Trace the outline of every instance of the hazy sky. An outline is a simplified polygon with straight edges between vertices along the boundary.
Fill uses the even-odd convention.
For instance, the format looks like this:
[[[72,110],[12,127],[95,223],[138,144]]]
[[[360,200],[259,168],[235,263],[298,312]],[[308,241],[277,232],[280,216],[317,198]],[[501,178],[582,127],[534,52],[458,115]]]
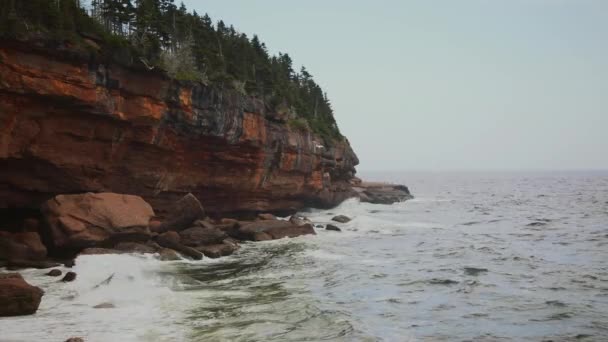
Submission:
[[[304,64],[329,94],[341,132],[347,136],[361,160],[360,170],[523,169],[565,169],[608,168],[608,0],[475,0],[415,1],[393,0],[380,1],[326,0],[289,1],[281,0],[185,0],[187,8],[209,13],[214,20],[222,19],[248,35],[258,34],[272,52],[289,52],[296,66]]]

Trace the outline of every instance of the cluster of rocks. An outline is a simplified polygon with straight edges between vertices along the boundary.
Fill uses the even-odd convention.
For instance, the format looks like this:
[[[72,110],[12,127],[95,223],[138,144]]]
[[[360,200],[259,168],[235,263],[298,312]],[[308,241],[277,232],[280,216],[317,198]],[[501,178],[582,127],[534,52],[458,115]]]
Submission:
[[[304,217],[293,216],[288,220],[278,219],[270,214],[259,214],[254,221],[243,221],[229,218],[213,219],[206,216],[204,208],[195,196],[188,194],[175,203],[174,208],[161,218],[156,216],[151,206],[140,197],[113,193],[87,193],[71,195],[59,195],[44,203],[41,209],[41,220],[28,218],[24,220],[21,229],[0,232],[0,265],[10,269],[31,268],[52,268],[63,264],[67,267],[73,266],[75,257],[79,255],[124,253],[155,253],[163,260],[174,260],[184,257],[198,260],[204,257],[215,258],[230,255],[239,248],[239,243],[243,241],[264,241],[315,233],[312,223]],[[29,285],[18,273],[0,274],[0,316],[33,314],[37,309],[44,291],[37,287]],[[64,282],[74,281],[77,276],[74,272],[63,273],[58,269],[52,269],[46,275],[60,278]],[[68,261],[49,257],[56,256],[69,257]]]

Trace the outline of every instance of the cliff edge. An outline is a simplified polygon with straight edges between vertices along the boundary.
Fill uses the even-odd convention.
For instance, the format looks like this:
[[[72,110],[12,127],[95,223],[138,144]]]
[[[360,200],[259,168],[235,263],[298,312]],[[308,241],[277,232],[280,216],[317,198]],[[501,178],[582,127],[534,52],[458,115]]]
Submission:
[[[288,212],[305,207],[330,207],[355,194],[349,181],[353,178],[358,160],[346,139],[326,141],[310,132],[290,128],[285,117],[273,111],[261,100],[227,89],[220,89],[199,83],[172,80],[160,72],[145,71],[90,59],[67,48],[49,49],[18,42],[0,42],[0,208],[38,208],[40,204],[58,194],[90,192],[114,192],[140,195],[160,212],[185,194],[191,193],[198,197],[208,212],[218,214],[236,214],[267,211]]]

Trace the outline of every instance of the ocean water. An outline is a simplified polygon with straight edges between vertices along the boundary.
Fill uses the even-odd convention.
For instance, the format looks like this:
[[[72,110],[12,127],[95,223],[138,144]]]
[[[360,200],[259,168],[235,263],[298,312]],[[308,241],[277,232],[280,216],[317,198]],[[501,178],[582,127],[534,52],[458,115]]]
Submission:
[[[79,257],[76,264],[77,282],[64,284],[43,275],[44,270],[26,270],[22,273],[29,282],[47,291],[35,316],[0,318],[0,341],[62,341],[71,336],[82,336],[88,341],[544,341],[608,341],[608,172],[573,172],[569,173],[419,173],[369,174],[366,178],[408,184],[416,199],[392,205],[373,205],[351,200],[332,210],[303,212],[315,223],[328,224],[333,214],[344,214],[354,218],[338,232],[317,229],[317,235],[267,242],[246,244],[233,256],[216,260],[161,262],[151,256],[119,255]],[[117,307],[95,310],[94,305],[109,302]]]

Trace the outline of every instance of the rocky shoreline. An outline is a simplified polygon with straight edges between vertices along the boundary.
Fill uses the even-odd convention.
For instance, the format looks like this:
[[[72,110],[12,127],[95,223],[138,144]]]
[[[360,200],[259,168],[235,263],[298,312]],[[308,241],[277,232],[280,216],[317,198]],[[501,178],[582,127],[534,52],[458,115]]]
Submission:
[[[27,268],[47,269],[61,266],[72,267],[78,255],[136,253],[141,254],[153,254],[161,260],[217,258],[230,255],[239,249],[241,243],[263,241],[316,234],[315,228],[341,232],[339,225],[349,222],[350,218],[340,214],[334,217],[335,224],[315,225],[305,217],[293,215],[287,219],[278,218],[271,213],[260,213],[254,220],[242,220],[235,218],[210,218],[197,198],[193,194],[188,194],[176,202],[164,216],[157,216],[151,205],[139,196],[111,193],[86,193],[70,195],[58,195],[44,203],[40,210],[40,218],[25,217],[19,226],[9,230],[0,230],[0,265],[11,271]],[[0,316],[26,315],[35,313],[43,294],[42,290],[26,283],[18,273],[1,273],[0,280]],[[372,190],[386,202],[391,198],[396,202],[412,197],[399,186],[385,185],[385,195],[381,195],[377,187]],[[52,269],[46,275],[60,278],[64,282],[76,281],[78,275],[73,272],[62,273],[59,269]],[[375,197],[361,197],[362,201],[373,202]]]
[[[54,269],[59,266],[72,267],[78,255],[136,253],[153,255],[162,260],[217,258],[234,254],[242,243],[288,238],[315,233],[315,228],[339,232],[350,218],[338,215],[332,224],[321,226],[294,214],[305,208],[332,208],[349,198],[357,197],[364,202],[390,204],[412,198],[406,186],[363,182],[355,176],[358,159],[345,136],[329,138],[289,124],[292,118],[278,106],[272,107],[262,99],[229,88],[209,86],[203,83],[171,79],[161,72],[139,69],[92,57],[89,50],[66,44],[51,44],[47,41],[14,41],[0,41],[0,241],[0,266],[12,271],[28,268],[49,269],[48,276],[57,277],[59,282],[78,281],[78,274]],[[27,315],[35,313],[43,297],[42,289],[29,284],[17,273],[0,274],[0,316]]]

